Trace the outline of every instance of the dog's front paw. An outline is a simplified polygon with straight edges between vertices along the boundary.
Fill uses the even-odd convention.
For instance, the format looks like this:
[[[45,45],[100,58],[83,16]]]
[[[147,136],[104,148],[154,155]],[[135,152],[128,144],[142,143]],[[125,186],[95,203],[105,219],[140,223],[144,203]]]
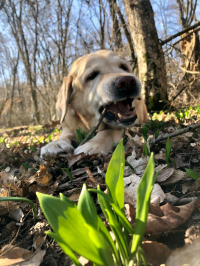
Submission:
[[[88,141],[88,142],[78,147],[74,150],[74,155],[76,155],[81,153],[90,154],[88,155],[95,154],[103,154],[105,155],[109,153],[112,145],[108,145],[106,146],[103,144],[96,143],[93,141]]]
[[[41,148],[40,158],[44,158],[49,156],[54,157],[58,154],[64,152],[68,152],[73,150],[73,148],[69,143],[68,141],[64,140],[60,139],[62,140],[57,140],[49,143],[45,146]]]

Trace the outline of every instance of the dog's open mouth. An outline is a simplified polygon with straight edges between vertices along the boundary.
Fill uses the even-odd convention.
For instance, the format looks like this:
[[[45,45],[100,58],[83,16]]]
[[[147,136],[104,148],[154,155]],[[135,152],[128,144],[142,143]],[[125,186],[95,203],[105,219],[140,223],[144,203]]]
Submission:
[[[133,124],[136,121],[137,117],[136,113],[135,108],[132,107],[132,103],[133,99],[128,98],[126,99],[121,101],[117,101],[109,104],[105,106],[100,108],[100,113],[102,113],[104,109],[105,108],[106,108],[106,112],[105,117],[107,123],[112,122],[117,122],[123,126],[129,126]]]

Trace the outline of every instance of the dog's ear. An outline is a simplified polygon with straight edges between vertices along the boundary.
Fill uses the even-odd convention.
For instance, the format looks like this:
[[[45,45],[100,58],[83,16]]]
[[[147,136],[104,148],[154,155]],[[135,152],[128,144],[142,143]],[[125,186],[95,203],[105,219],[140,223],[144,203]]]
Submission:
[[[135,108],[137,116],[136,124],[142,124],[142,123],[147,121],[148,119],[148,115],[147,108],[145,102],[142,98],[143,97],[137,97],[139,98],[135,98],[133,102],[133,105]]]
[[[69,104],[72,92],[73,91],[72,84],[73,77],[71,75],[68,77],[64,77],[62,86],[58,94],[58,96],[56,104],[56,108],[58,117],[60,117],[60,123],[62,124],[65,118],[67,111],[68,104]]]

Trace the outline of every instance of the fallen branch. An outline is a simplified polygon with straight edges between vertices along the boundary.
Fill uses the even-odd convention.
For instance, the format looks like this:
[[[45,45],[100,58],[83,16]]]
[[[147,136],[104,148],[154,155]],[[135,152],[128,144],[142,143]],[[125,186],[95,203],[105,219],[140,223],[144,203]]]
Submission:
[[[102,121],[105,116],[107,108],[104,108],[104,109],[96,126],[90,131],[86,137],[79,145],[80,146],[86,143],[91,137],[98,129]]]
[[[161,141],[165,140],[169,137],[170,138],[183,134],[187,132],[192,131],[200,127],[200,123],[199,123],[192,125],[183,129],[175,131],[176,132],[171,133],[156,139],[152,139],[150,142],[151,145],[153,145]]]

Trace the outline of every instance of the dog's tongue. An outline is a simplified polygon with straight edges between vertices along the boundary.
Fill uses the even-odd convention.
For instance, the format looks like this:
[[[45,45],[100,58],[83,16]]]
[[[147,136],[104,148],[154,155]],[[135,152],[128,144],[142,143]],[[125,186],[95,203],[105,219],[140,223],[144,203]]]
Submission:
[[[133,115],[133,111],[130,111],[130,109],[128,105],[122,101],[118,101],[120,102],[116,102],[116,104],[112,104],[108,107],[108,111],[110,111],[114,113],[119,113],[123,116],[128,116]]]

